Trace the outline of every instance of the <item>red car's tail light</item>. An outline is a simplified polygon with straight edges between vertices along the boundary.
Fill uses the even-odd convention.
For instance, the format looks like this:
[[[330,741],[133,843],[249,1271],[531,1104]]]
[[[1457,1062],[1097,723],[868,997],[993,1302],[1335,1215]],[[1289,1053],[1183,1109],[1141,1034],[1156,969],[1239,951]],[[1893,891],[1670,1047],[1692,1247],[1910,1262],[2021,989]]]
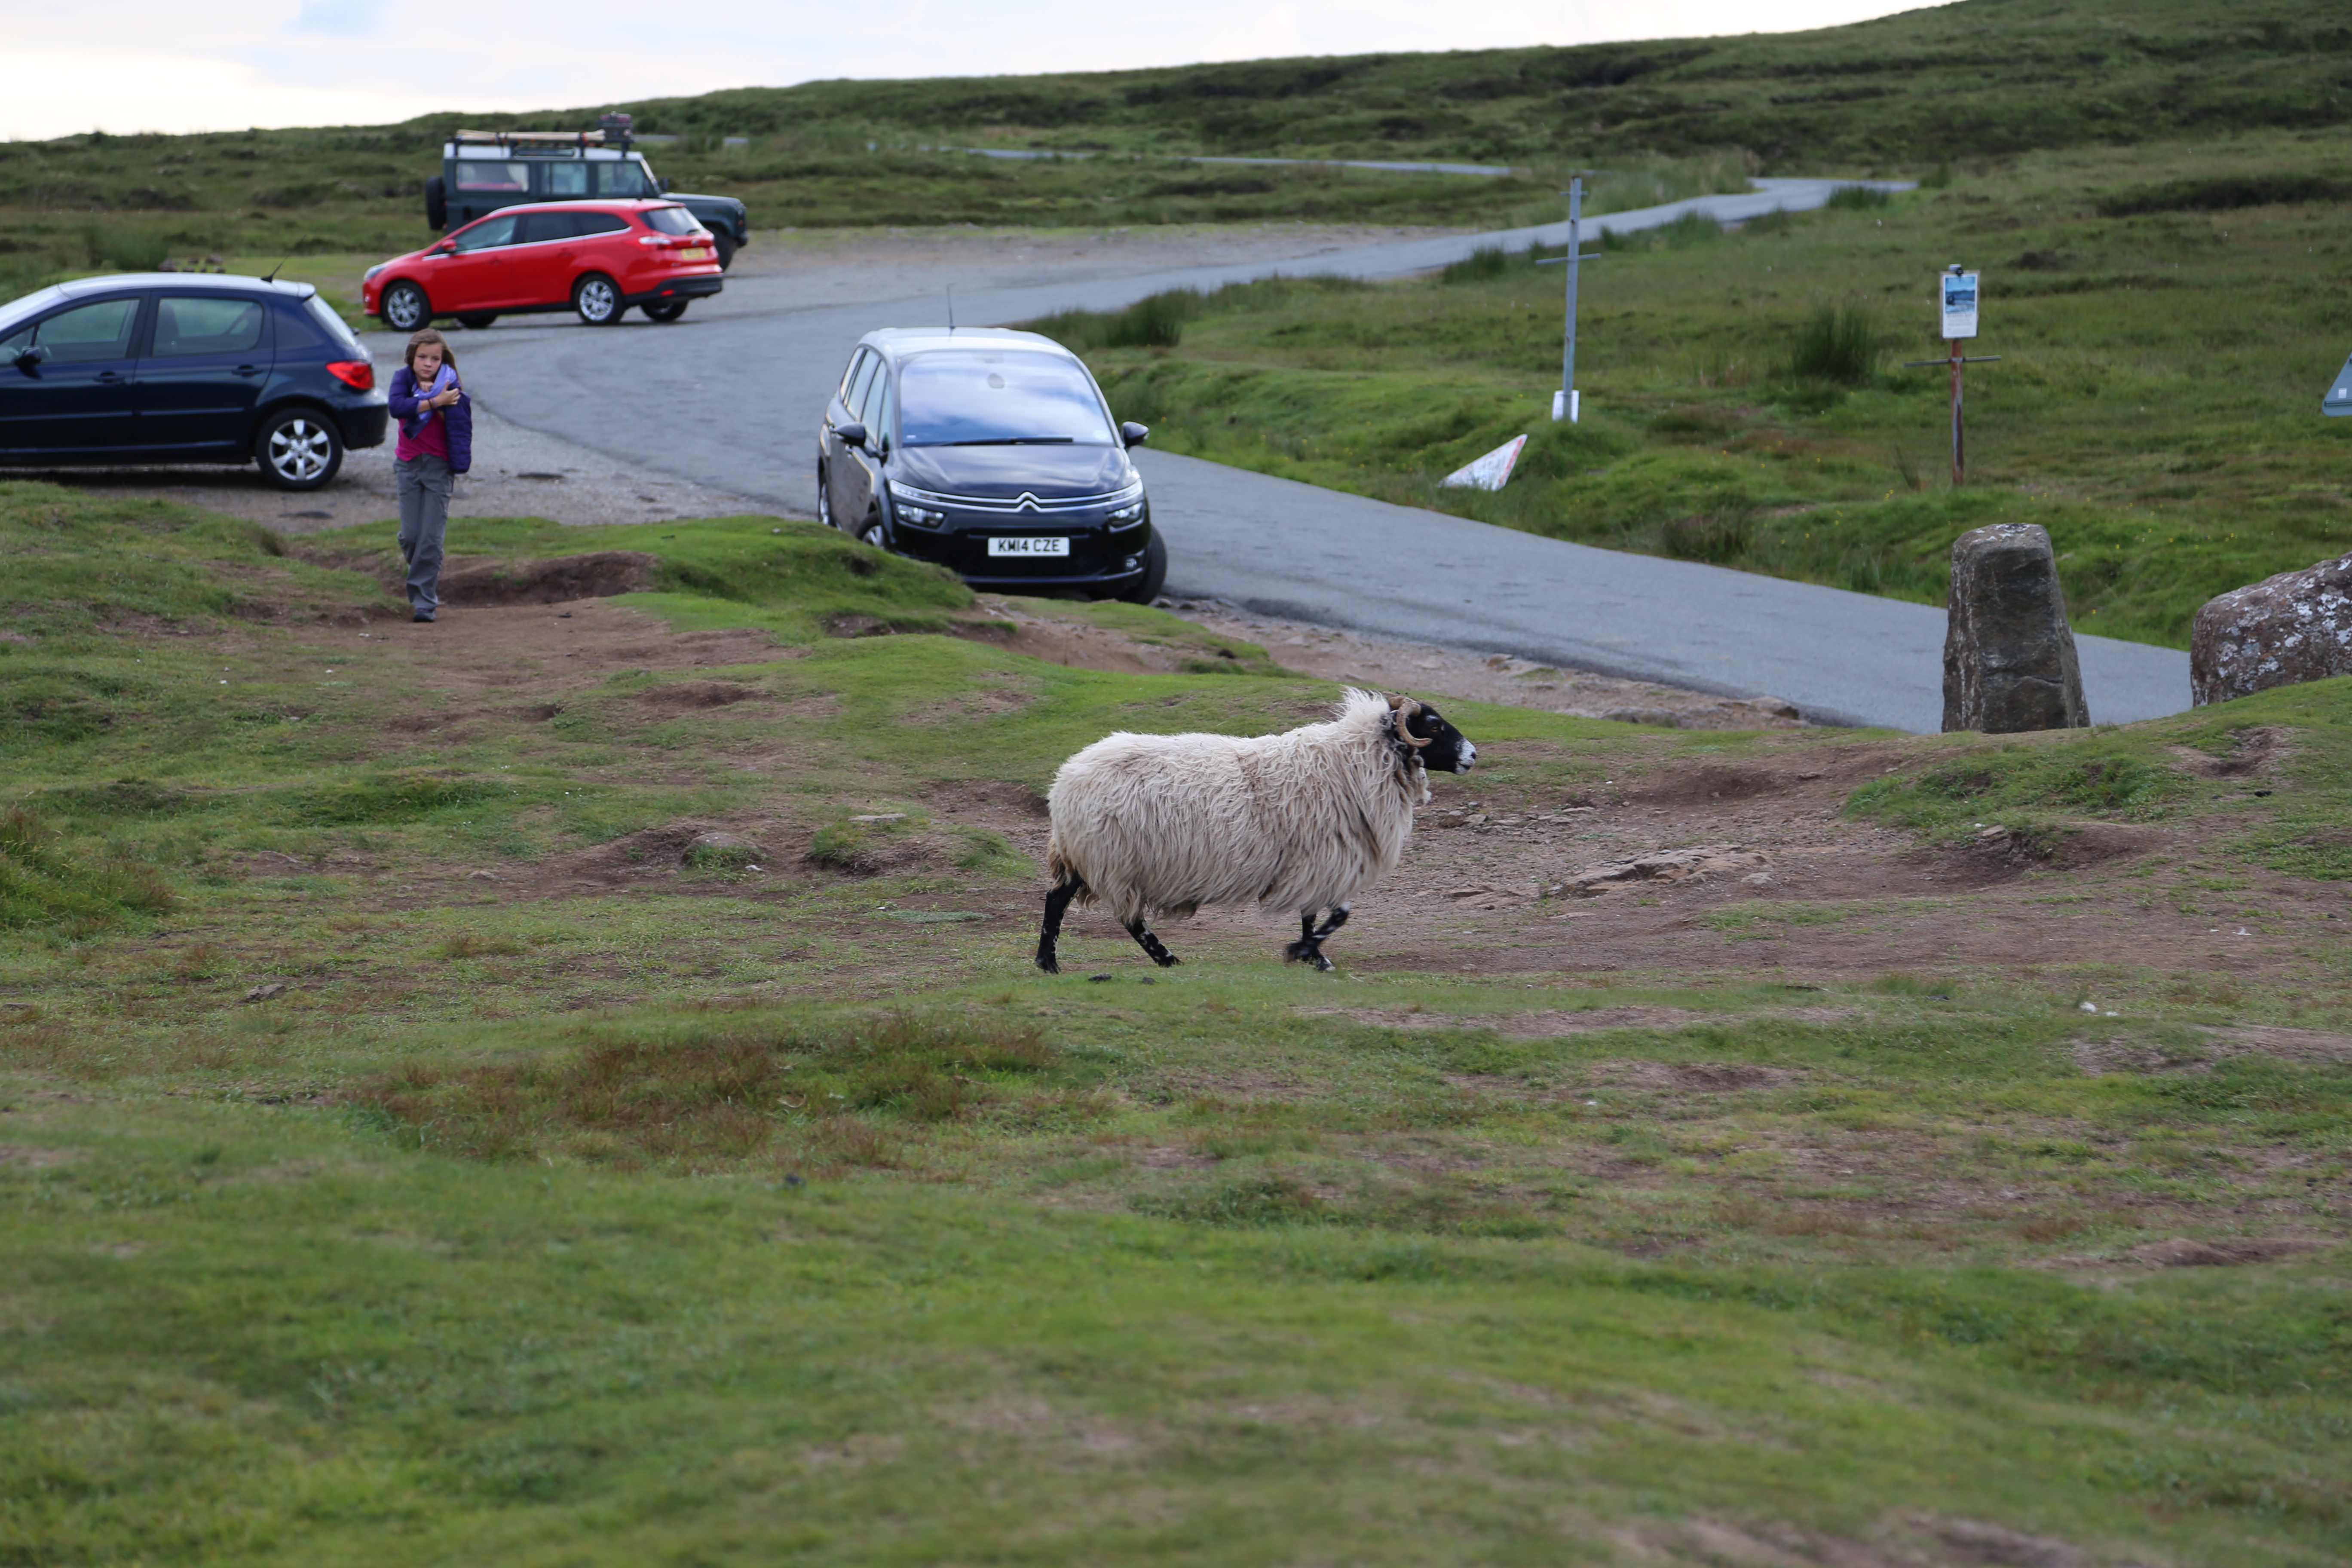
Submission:
[[[357,392],[372,391],[375,384],[373,364],[371,361],[330,362],[325,367],[329,374]]]

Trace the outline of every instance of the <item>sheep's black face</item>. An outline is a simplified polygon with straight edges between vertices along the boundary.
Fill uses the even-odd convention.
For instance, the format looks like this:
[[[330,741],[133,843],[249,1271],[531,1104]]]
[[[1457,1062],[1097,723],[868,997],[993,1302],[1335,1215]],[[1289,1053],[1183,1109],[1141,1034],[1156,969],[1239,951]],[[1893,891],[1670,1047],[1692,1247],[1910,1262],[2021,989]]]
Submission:
[[[1433,708],[1423,705],[1406,721],[1407,733],[1429,743],[1417,751],[1426,769],[1465,774],[1475,763],[1477,750],[1474,744]]]

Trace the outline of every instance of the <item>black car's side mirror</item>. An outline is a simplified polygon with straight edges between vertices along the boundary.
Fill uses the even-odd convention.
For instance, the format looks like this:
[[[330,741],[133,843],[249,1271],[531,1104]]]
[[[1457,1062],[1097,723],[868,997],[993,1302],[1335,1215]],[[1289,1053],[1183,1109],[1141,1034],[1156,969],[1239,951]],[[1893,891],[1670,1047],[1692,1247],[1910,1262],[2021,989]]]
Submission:
[[[50,351],[44,345],[35,344],[25,348],[14,356],[13,363],[17,369],[29,374],[50,358]]]
[[[853,421],[842,424],[836,427],[835,434],[845,446],[854,448],[864,449],[869,437],[866,428],[862,423]]]
[[[1122,424],[1120,431],[1124,446],[1129,448],[1148,443],[1150,434],[1149,427],[1130,420]]]
[[[660,194],[667,195],[671,189],[671,182],[666,177],[656,177],[656,184]]]

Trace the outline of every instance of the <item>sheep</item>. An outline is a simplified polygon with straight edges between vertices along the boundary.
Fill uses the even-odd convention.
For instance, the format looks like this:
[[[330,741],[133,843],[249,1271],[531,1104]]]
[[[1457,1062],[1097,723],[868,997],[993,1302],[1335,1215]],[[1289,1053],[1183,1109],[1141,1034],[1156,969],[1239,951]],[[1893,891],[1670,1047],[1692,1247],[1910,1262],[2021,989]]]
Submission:
[[[1055,940],[1072,899],[1104,904],[1153,962],[1164,969],[1179,963],[1148,927],[1146,914],[1188,917],[1205,905],[1253,900],[1301,911],[1300,938],[1283,948],[1284,958],[1329,972],[1321,944],[1347,921],[1354,894],[1396,867],[1410,834],[1412,810],[1428,801],[1427,771],[1469,772],[1477,749],[1433,709],[1410,698],[1347,689],[1331,721],[1253,739],[1199,733],[1165,736],[1115,732],[1064,762],[1050,789],[1049,892],[1034,963],[1047,973],[1059,973]]]

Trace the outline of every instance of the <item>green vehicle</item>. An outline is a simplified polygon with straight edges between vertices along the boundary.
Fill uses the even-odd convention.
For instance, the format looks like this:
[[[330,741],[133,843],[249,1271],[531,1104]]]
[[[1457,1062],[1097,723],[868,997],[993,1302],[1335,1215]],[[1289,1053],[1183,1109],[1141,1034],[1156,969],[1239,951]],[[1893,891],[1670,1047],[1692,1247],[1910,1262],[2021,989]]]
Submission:
[[[604,115],[592,132],[458,132],[444,146],[442,174],[425,183],[427,223],[437,232],[459,227],[500,208],[521,204],[571,199],[667,197],[685,207],[715,237],[718,263],[725,268],[750,237],[747,209],[741,201],[719,195],[673,194],[635,149],[630,115]]]

